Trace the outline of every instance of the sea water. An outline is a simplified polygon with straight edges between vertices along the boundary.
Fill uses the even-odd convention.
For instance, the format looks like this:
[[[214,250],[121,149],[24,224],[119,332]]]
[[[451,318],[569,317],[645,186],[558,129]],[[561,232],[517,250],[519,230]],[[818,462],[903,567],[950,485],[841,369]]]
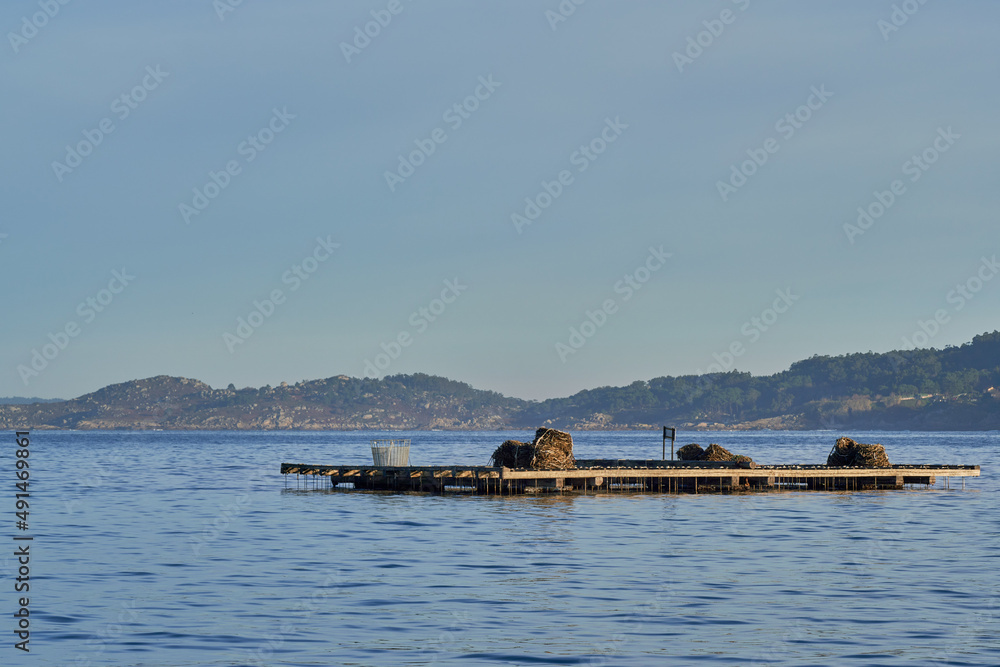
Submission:
[[[14,530],[14,433],[9,433],[0,464],[8,542],[0,559],[4,581],[0,607],[6,610],[0,661],[4,665],[664,665],[999,665],[1000,654],[1000,516],[996,472],[1000,466],[1000,433],[849,433],[860,442],[883,442],[893,463],[981,464],[982,477],[902,490],[850,492],[776,492],[728,495],[603,494],[501,497],[339,491],[279,474],[280,462],[371,464],[369,440],[379,437],[411,438],[411,465],[486,464],[493,449],[507,438],[530,440],[528,432],[31,432],[29,531]],[[676,445],[713,442],[763,463],[822,463],[839,434],[831,432],[682,433]],[[660,432],[574,432],[576,455],[581,458],[660,458]],[[14,534],[31,534],[30,654],[14,649],[17,603]]]

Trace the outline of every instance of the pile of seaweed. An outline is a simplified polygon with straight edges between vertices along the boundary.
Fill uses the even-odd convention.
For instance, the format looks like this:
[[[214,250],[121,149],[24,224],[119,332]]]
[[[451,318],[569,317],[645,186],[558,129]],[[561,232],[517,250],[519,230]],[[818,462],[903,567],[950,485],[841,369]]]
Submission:
[[[705,450],[698,444],[693,443],[681,447],[677,452],[678,459],[685,461],[728,461],[746,463],[753,463],[750,457],[742,455],[736,455],[717,444],[710,444]]]
[[[827,465],[841,467],[855,467],[878,468],[890,467],[891,465],[883,445],[879,444],[863,444],[846,437],[839,438],[828,456]]]
[[[496,467],[523,468],[541,470],[560,470],[576,468],[571,434],[553,429],[539,428],[536,432],[534,439],[530,444],[508,439],[493,452],[489,464]]]

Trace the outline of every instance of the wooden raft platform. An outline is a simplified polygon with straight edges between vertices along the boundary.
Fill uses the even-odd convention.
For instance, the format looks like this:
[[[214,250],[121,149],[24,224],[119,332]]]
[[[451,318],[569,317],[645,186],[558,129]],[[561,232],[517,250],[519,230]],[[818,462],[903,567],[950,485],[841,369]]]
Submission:
[[[979,477],[979,465],[895,465],[885,468],[835,467],[824,465],[787,465],[763,466],[751,463],[597,459],[577,461],[577,468],[564,470],[540,470],[482,466],[424,466],[390,467],[359,465],[319,465],[282,463],[280,473],[315,480],[328,477],[332,487],[402,492],[469,492],[481,494],[505,494],[583,492],[642,492],[687,493],[786,490],[830,490],[900,489],[907,485],[934,485],[940,476],[947,486],[950,477],[970,477]]]

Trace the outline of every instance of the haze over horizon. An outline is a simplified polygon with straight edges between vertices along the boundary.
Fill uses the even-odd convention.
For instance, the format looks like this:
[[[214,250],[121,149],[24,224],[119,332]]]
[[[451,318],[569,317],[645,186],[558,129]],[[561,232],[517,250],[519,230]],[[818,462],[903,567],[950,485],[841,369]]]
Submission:
[[[1000,294],[996,260],[998,57],[995,33],[1000,7],[991,3],[822,2],[769,5],[749,0],[628,4],[379,0],[349,5],[305,0],[290,10],[266,4],[185,0],[162,5],[68,3],[41,21],[38,1],[5,3],[0,10],[5,43],[0,72],[5,91],[0,266],[7,285],[0,395],[72,398],[118,382],[160,375],[190,377],[217,387],[274,385],[341,375],[429,373],[527,400],[567,396],[579,390],[723,368],[770,375],[810,356],[959,345],[996,328]]]

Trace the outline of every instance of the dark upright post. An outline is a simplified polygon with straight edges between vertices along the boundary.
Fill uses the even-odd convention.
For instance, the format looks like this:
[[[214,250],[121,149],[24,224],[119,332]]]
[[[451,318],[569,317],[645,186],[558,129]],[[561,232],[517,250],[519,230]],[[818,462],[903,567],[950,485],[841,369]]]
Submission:
[[[663,445],[662,460],[666,460],[665,451],[665,445],[667,437],[668,430],[670,431],[671,447],[671,461],[675,460],[674,459],[674,446],[676,434],[676,428],[663,426]]]
[[[674,449],[676,434],[676,428],[672,427],[670,428],[671,448],[671,461],[675,460],[674,459]]]

